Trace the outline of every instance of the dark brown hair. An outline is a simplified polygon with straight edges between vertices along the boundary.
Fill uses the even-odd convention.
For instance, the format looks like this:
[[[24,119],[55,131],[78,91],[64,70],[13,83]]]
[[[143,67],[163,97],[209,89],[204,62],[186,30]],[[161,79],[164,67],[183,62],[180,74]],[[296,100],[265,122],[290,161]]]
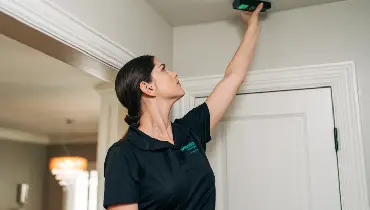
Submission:
[[[154,56],[150,55],[144,55],[133,59],[126,63],[119,71],[116,77],[115,84],[115,89],[118,99],[123,106],[128,110],[128,114],[125,119],[125,120],[129,125],[138,124],[141,116],[141,100],[142,92],[140,88],[140,83],[144,81],[148,83],[152,81],[151,73],[155,66],[154,61]]]

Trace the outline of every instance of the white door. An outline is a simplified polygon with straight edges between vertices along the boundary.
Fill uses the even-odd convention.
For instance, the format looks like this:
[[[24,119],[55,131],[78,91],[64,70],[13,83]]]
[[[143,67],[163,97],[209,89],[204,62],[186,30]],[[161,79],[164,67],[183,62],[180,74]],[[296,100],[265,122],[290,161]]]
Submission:
[[[212,133],[212,140],[207,146],[207,154],[216,175],[217,199],[217,210],[341,210],[336,153],[333,133],[334,127],[331,93],[329,88],[287,91],[238,95],[221,122]],[[197,98],[194,105],[198,105],[206,100],[203,98]]]

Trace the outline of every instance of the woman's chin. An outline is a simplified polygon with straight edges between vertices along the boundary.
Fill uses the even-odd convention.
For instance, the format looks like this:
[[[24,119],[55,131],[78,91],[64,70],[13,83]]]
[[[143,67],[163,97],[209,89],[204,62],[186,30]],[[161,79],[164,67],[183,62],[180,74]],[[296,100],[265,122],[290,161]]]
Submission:
[[[176,101],[180,100],[185,94],[185,92],[182,88],[181,91],[176,97]]]

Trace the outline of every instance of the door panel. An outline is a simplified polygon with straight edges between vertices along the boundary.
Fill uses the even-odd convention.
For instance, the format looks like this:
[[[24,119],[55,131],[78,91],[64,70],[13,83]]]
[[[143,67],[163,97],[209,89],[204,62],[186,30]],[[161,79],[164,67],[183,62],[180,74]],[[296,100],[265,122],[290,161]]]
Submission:
[[[212,132],[212,141],[207,146],[207,154],[216,175],[217,195],[217,210],[235,210],[242,209],[259,210],[340,210],[339,186],[335,148],[333,136],[334,123],[332,109],[331,93],[329,88],[287,91],[238,95],[226,113],[222,121]],[[195,101],[197,106],[203,102],[205,98],[199,98]]]

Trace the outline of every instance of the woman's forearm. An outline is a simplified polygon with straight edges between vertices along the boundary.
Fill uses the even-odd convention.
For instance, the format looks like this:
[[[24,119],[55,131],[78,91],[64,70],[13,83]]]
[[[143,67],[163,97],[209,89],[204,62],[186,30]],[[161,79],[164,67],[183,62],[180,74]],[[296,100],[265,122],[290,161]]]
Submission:
[[[258,39],[260,31],[260,29],[258,28],[252,27],[254,28],[248,28],[239,47],[238,48],[229,64],[225,73],[225,76],[231,75],[231,74],[241,79],[241,82],[243,82],[245,78],[250,65],[251,64]]]

